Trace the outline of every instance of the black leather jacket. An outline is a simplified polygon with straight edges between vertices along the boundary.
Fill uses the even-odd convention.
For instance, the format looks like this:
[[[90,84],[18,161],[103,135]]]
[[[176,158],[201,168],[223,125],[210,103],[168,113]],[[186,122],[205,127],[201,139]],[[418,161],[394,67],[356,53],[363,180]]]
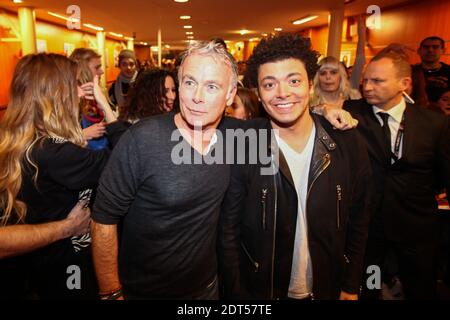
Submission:
[[[341,290],[350,293],[359,293],[365,247],[370,216],[371,182],[370,163],[363,143],[355,130],[345,131],[334,130],[323,118],[313,115],[316,129],[316,134],[310,167],[306,208],[309,248],[313,271],[313,289],[314,299],[337,299]],[[282,299],[287,297],[290,279],[296,226],[298,199],[287,162],[280,151],[279,162],[279,171],[274,175],[260,175],[262,164],[233,165],[230,185],[222,207],[218,239],[220,271],[224,298]],[[268,119],[255,119],[246,124],[257,129],[272,129]],[[273,138],[268,148],[270,153],[274,153]],[[256,140],[249,145],[256,145]]]

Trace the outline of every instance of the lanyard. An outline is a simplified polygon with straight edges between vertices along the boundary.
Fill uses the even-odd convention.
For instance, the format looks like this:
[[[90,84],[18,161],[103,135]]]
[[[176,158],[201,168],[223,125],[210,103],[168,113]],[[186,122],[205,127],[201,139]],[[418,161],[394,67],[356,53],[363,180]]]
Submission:
[[[399,127],[396,138],[394,147],[394,151],[392,154],[392,158],[395,160],[393,161],[397,161],[399,157],[399,153],[400,145],[404,132],[405,114],[405,112],[404,111]]]

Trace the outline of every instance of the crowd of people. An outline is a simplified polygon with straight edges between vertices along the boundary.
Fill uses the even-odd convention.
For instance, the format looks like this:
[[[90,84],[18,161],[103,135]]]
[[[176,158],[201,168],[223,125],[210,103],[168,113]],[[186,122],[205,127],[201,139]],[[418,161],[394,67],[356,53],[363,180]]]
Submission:
[[[378,266],[384,280],[387,253],[395,255],[406,299],[435,299],[439,224],[435,195],[450,188],[450,67],[439,60],[445,49],[443,39],[434,36],[423,39],[418,48],[422,63],[411,66],[404,46],[393,44],[380,51],[362,68],[365,60],[360,58],[351,75],[337,57],[323,57],[311,47],[311,40],[295,33],[281,33],[261,40],[245,64],[245,76],[240,78],[238,65],[222,41],[194,42],[179,58],[177,74],[158,68],[138,70],[134,52],[126,49],[119,54],[120,75],[107,91],[98,84],[103,73],[98,52],[87,48],[76,49],[70,57],[44,53],[24,56],[17,64],[11,85],[10,102],[0,125],[0,266],[1,298],[36,299],[294,299],[380,299],[380,287],[370,287],[367,267]],[[80,278],[68,280],[75,265]],[[234,149],[225,148],[231,141],[239,143]],[[226,160],[217,162],[218,154]]]

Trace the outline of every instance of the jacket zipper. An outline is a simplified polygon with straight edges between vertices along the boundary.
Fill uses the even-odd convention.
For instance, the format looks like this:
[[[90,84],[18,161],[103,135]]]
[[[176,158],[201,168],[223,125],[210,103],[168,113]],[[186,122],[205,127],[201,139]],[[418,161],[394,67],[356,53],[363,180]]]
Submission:
[[[273,175],[274,187],[274,224],[273,233],[272,250],[272,254],[271,275],[270,296],[271,301],[272,300],[274,299],[274,277],[275,251],[276,239],[277,219],[277,201],[278,195],[276,179],[276,174]]]
[[[322,167],[318,173],[314,176],[310,186],[309,187],[307,192],[306,201],[305,214],[307,221],[305,222],[308,223],[308,221],[307,216],[308,218],[308,213],[307,206],[308,208],[308,203],[310,192],[315,182],[320,175],[327,169],[331,162],[330,160],[330,156],[327,152],[324,157],[325,157],[325,161]],[[311,299],[314,300],[314,295],[312,291],[311,294]],[[309,240],[308,243],[308,250],[310,250],[309,244],[310,245]],[[313,278],[314,280],[314,276],[313,274]],[[312,290],[313,292],[313,287]]]
[[[254,265],[255,269],[255,273],[257,273],[259,270],[259,263],[254,260],[251,256],[247,249],[243,243],[241,243],[241,246],[251,263]]]
[[[262,190],[261,198],[262,210],[262,222],[263,230],[266,230],[266,202],[267,198],[268,190],[269,189],[265,188],[263,189]]]
[[[341,185],[336,185],[337,199],[337,225],[338,231],[340,228],[340,223],[341,217],[340,210],[340,206],[342,198],[342,192]]]

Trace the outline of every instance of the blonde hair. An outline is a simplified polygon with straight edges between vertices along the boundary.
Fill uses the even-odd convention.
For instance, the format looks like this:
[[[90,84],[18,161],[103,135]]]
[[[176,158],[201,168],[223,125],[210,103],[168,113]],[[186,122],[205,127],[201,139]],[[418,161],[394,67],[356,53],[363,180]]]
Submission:
[[[26,215],[27,208],[25,203],[17,199],[22,183],[22,172],[25,166],[30,165],[36,169],[34,180],[36,182],[38,171],[37,165],[31,160],[31,151],[39,140],[46,137],[62,139],[81,146],[85,145],[80,125],[78,121],[78,101],[76,76],[77,68],[76,63],[62,55],[42,53],[24,56],[18,63],[14,72],[10,90],[10,100],[5,114],[0,124],[0,165],[2,169],[0,176],[0,225],[4,225],[23,222]]]
[[[347,73],[342,63],[332,56],[329,56],[322,59],[319,63],[319,68],[313,80],[313,85],[314,91],[311,98],[311,106],[315,106],[321,104],[325,102],[323,96],[323,91],[320,86],[319,74],[321,70],[328,69],[337,70],[340,76],[340,83],[338,89],[340,95],[344,100],[353,99],[357,99],[361,98],[361,94],[356,90],[352,88],[350,82],[349,82]]]
[[[72,53],[69,58],[77,63],[78,67],[77,78],[80,84],[82,84],[93,81],[94,75],[89,67],[89,62],[93,59],[99,59],[102,57],[97,52],[89,48],[77,48]]]
[[[222,61],[230,67],[232,74],[232,88],[237,87],[238,75],[238,69],[236,61],[233,57],[226,49],[222,44],[214,40],[208,42],[204,41],[199,41],[191,42],[190,46],[181,54],[181,61],[180,66],[178,70],[178,78],[180,85],[182,81],[182,70],[184,61],[191,55],[197,54],[199,55],[212,56],[213,58],[217,58]]]

